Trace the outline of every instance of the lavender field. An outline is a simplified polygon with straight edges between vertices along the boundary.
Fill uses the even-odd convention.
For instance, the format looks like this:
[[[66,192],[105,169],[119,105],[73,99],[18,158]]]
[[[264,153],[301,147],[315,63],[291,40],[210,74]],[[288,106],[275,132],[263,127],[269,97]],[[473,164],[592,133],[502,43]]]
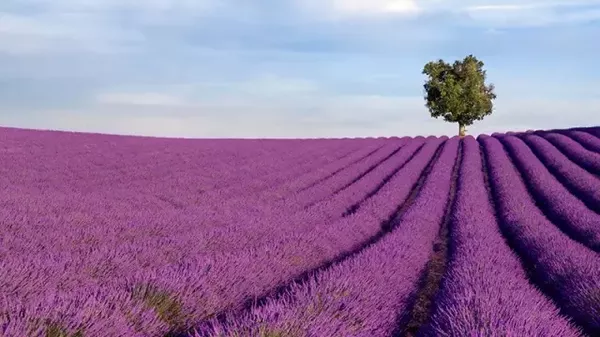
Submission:
[[[135,336],[177,337],[240,336],[281,337],[326,336],[600,336],[600,127],[460,137],[439,137],[289,140],[204,140],[152,138],[0,128],[0,336],[86,337]]]

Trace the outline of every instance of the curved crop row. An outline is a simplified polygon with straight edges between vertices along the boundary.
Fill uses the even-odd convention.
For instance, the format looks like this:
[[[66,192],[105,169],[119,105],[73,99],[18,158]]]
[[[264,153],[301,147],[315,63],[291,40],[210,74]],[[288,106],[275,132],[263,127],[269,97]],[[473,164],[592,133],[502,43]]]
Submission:
[[[450,260],[441,286],[434,303],[434,309],[430,321],[419,334],[423,336],[563,336],[579,336],[577,329],[573,328],[565,318],[558,316],[558,309],[548,299],[529,283],[519,260],[505,242],[500,232],[485,184],[479,144],[473,137],[468,137],[463,140],[462,160],[458,179],[455,204],[450,221]]]
[[[309,173],[294,180],[286,182],[286,187],[291,191],[300,192],[313,187],[333,177],[343,171],[348,169],[354,165],[367,159],[378,152],[377,151],[383,147],[385,143],[375,143],[372,145],[366,146],[362,149],[344,159],[326,166],[321,167],[317,170]],[[397,146],[404,146],[409,140],[408,136],[397,141]],[[276,196],[280,196],[280,192],[276,191],[272,194]]]
[[[313,226],[334,221],[347,209],[352,202],[357,202],[370,192],[390,172],[407,162],[422,145],[424,141],[421,137],[413,140],[348,188],[306,209],[301,207],[308,203],[306,199],[313,200],[313,196],[319,187],[312,188],[296,194],[274,201],[263,203],[253,203],[250,198],[247,205],[238,209],[215,209],[214,213],[205,215],[200,221],[201,227],[193,229],[194,235],[201,235],[197,246],[212,255],[252,248],[289,234],[308,230]],[[344,170],[346,177],[354,177],[362,173],[355,168]],[[321,186],[325,185],[331,180],[331,186],[323,190],[331,190],[340,184],[338,180],[330,179],[324,182]],[[373,166],[373,158],[369,157],[360,167]],[[244,226],[240,226],[239,219],[243,219]],[[211,249],[203,249],[204,244]]]
[[[313,214],[321,214],[326,217],[332,217],[341,216],[351,207],[355,208],[381,189],[394,176],[411,160],[422,153],[427,153],[434,142],[433,141],[428,144],[425,143],[436,138],[434,137],[428,137],[427,139],[417,138],[397,153],[352,184],[345,187],[328,198],[320,200],[316,203],[309,203],[305,210]],[[313,200],[312,195],[298,195],[298,198],[294,198],[293,203],[307,204],[307,200]]]
[[[497,136],[506,147],[513,158],[533,196],[537,200],[538,204],[551,220],[570,236],[596,251],[600,251],[600,215],[589,209],[584,203],[569,192],[548,170],[536,157],[529,147],[520,138],[513,136]]]
[[[381,183],[385,182],[384,187],[388,184],[387,180],[394,177],[403,178],[410,182],[418,180],[418,176],[397,172],[407,172],[411,167],[415,167],[415,172],[421,172],[425,167],[439,145],[439,141],[433,137],[423,146],[423,139],[415,139],[404,147],[392,157],[387,160],[361,179],[342,191],[314,205],[294,212],[298,207],[294,204],[303,205],[306,197],[312,198],[304,194],[292,197],[282,201],[287,204],[275,204],[270,215],[261,217],[247,216],[247,225],[243,227],[235,226],[235,222],[230,226],[221,226],[205,234],[203,241],[223,248],[213,252],[232,252],[258,246],[278,238],[308,231],[321,224],[337,221],[351,205],[366,205],[369,200],[363,201],[373,190],[379,187]],[[372,211],[386,217],[387,213],[371,206]],[[375,200],[381,200],[380,196]]]
[[[595,136],[600,138],[600,127],[587,127],[589,128],[585,128],[585,132],[586,131],[591,134]]]
[[[295,176],[291,176],[282,174],[289,168],[274,172],[271,176],[258,179],[252,188],[248,188],[248,184],[242,184],[210,194],[201,201],[205,213],[209,213],[209,209],[216,214],[237,210],[241,211],[250,205],[257,207],[272,207],[273,203],[299,192],[316,181],[324,181],[333,177],[337,174],[363,162],[368,160],[384,146],[378,143],[365,144],[363,148],[323,164],[318,162],[309,170]],[[396,144],[400,147],[407,140],[403,139]]]
[[[568,315],[589,334],[594,335],[600,334],[600,263],[599,255],[579,243],[570,239],[548,220],[538,208],[528,192],[517,170],[511,162],[500,141],[492,137],[480,136],[480,141],[483,145],[488,165],[493,193],[497,208],[501,228],[508,241],[525,263],[529,266],[531,275],[536,283],[547,295],[551,297],[564,313]]]
[[[162,320],[172,327],[183,327],[194,321],[205,319],[226,309],[234,309],[243,306],[245,300],[262,295],[306,271],[333,262],[353,250],[360,250],[362,244],[381,232],[381,217],[388,217],[395,212],[397,205],[406,198],[443,139],[432,139],[385,187],[394,191],[394,200],[382,190],[381,198],[386,198],[387,208],[381,208],[376,196],[368,200],[376,209],[367,207],[354,215],[336,222],[302,230],[303,222],[271,223],[271,229],[279,228],[280,235],[265,233],[266,237],[257,238],[263,243],[260,247],[231,254],[206,254],[219,249],[207,245],[201,229],[190,225],[186,228],[169,220],[167,212],[165,218],[144,220],[141,216],[135,223],[114,222],[92,227],[95,222],[83,218],[85,226],[80,228],[62,220],[66,213],[35,225],[36,215],[14,220],[28,222],[29,231],[14,226],[3,247],[10,251],[11,258],[2,262],[7,263],[5,289],[19,289],[2,294],[12,301],[22,298],[28,308],[46,307],[44,316],[60,315],[63,325],[71,327],[83,326],[92,331],[104,322],[84,321],[76,314],[86,302],[90,312],[97,312],[109,305],[101,298],[142,298],[141,300],[124,302],[126,309],[116,311],[111,317],[128,335],[136,325],[152,331]],[[131,322],[127,317],[128,312],[140,312],[147,305],[156,305],[160,303],[159,318]],[[43,241],[35,240],[36,231],[52,228]],[[24,282],[20,275],[38,275],[34,279]],[[56,199],[57,205],[70,205],[71,201]],[[41,288],[34,280],[44,280],[46,286]],[[65,311],[54,313],[52,306]],[[244,226],[253,226],[242,219]],[[51,264],[51,269],[39,267]],[[31,244],[39,245],[32,251]],[[89,301],[98,298],[99,303]],[[16,265],[24,266],[20,271]],[[46,294],[57,294],[53,298]]]
[[[380,153],[371,160],[358,163],[356,166],[346,170],[319,185],[315,188],[310,189],[299,192],[294,198],[293,204],[298,204],[302,207],[307,207],[338,193],[349,187],[356,186],[355,182],[367,181],[371,172],[377,170],[381,170],[382,166],[390,162],[399,157],[406,160],[411,157],[406,158],[403,154],[406,153],[408,147],[414,152],[414,144],[418,142],[423,142],[423,137],[419,140],[415,139],[406,146],[402,147],[388,145],[385,150]]]
[[[216,220],[229,221],[239,215],[250,216],[251,220],[266,217],[288,217],[290,213],[302,211],[304,207],[321,199],[325,200],[343,186],[358,180],[352,187],[360,189],[364,181],[368,181],[373,171],[381,170],[381,166],[388,166],[398,157],[405,158],[401,155],[406,152],[405,139],[398,142],[389,142],[374,153],[355,162],[319,184],[312,187],[287,193],[277,187],[262,195],[258,195],[254,198],[237,198],[231,205],[227,204],[231,208],[219,207],[223,204],[218,200],[211,203],[214,214],[204,218],[203,221],[212,222]],[[320,179],[321,175],[311,179]]]
[[[349,144],[348,148],[331,149],[326,152],[327,156],[308,156],[296,157],[292,160],[281,159],[274,155],[256,166],[265,166],[269,168],[269,173],[251,180],[249,176],[237,175],[238,180],[235,184],[229,183],[227,187],[214,191],[204,197],[202,203],[209,205],[223,205],[224,200],[231,204],[245,198],[255,198],[274,189],[281,191],[283,186],[289,188],[301,183],[300,188],[312,183],[313,179],[320,179],[329,175],[332,167],[334,171],[342,167],[355,164],[373,155],[391,141],[376,141],[364,144],[356,149],[356,145]],[[272,167],[267,164],[276,158],[284,164],[278,167]],[[405,140],[401,140],[396,143],[401,146]],[[297,191],[291,188],[292,193]],[[228,199],[234,199],[230,203]]]
[[[274,238],[266,242],[264,237],[260,237],[261,245],[253,249],[215,257],[214,263],[205,262],[195,266],[188,272],[203,276],[184,284],[172,282],[172,275],[163,274],[164,286],[186,297],[185,302],[196,307],[196,317],[205,318],[226,308],[233,310],[246,298],[260,296],[284,282],[306,271],[324,266],[330,262],[345,258],[348,253],[362,249],[364,244],[384,231],[381,227],[382,223],[388,220],[408,197],[424,169],[433,157],[444,138],[430,138],[417,156],[401,169],[401,174],[394,176],[382,190],[372,198],[356,213],[332,223],[306,227],[302,222],[286,224],[272,229],[278,233],[267,234],[267,238]],[[235,287],[225,289],[220,286],[222,279],[228,279]],[[211,266],[209,272],[204,272],[207,263]],[[211,305],[206,305],[208,298],[213,298]],[[202,292],[193,292],[192,289],[202,289]],[[199,308],[196,303],[205,303]]]
[[[567,136],[575,140],[587,149],[593,152],[600,153],[600,135],[597,128],[587,128],[585,129],[577,129],[557,130],[556,132]]]
[[[582,168],[570,160],[555,147],[542,137],[535,135],[525,135],[520,137],[526,142],[548,169],[552,170],[556,177],[565,185],[579,198],[585,202],[587,206],[593,209],[600,214],[600,179]]]
[[[257,308],[243,318],[234,318],[225,324],[218,323],[200,331],[197,335],[224,336],[254,335],[319,336],[388,336],[397,328],[398,314],[407,311],[430,255],[448,203],[452,174],[458,152],[459,138],[454,138],[446,143],[414,202],[401,217],[396,228],[381,240],[357,255],[315,276],[305,283],[294,286],[290,292]]]
[[[598,147],[598,153],[588,149],[581,145],[585,140],[589,140],[596,137],[583,132],[571,131],[573,132],[565,133],[571,137],[558,133],[544,133],[542,136],[563,152],[567,156],[577,164],[589,171],[600,176],[600,139],[598,139],[599,146]]]
[[[168,228],[178,227],[182,230],[191,230],[195,227],[211,226],[213,227],[223,225],[210,215],[211,207],[198,207],[206,205],[198,201],[193,201],[201,203],[193,209],[188,208],[189,202],[195,198],[194,182],[187,183],[185,189],[177,184],[170,185],[160,182],[149,184],[143,189],[137,189],[126,190],[114,184],[109,184],[100,188],[85,186],[86,193],[71,191],[62,191],[57,184],[50,181],[44,181],[44,190],[29,182],[18,179],[15,175],[23,171],[12,167],[13,161],[8,161],[2,167],[13,173],[4,175],[0,179],[7,178],[9,189],[4,196],[5,202],[19,212],[32,214],[37,214],[42,217],[52,214],[60,214],[69,224],[73,221],[68,216],[72,214],[81,220],[89,220],[93,222],[108,222],[118,224],[154,222],[158,228],[164,224]],[[156,200],[157,195],[173,206],[166,207]],[[244,209],[236,209],[235,215],[238,219],[246,213]],[[38,180],[46,175],[38,174],[41,169],[37,168]],[[170,193],[174,196],[171,198],[163,198]],[[55,167],[48,168],[49,175]],[[248,199],[245,205],[253,205]],[[111,198],[105,196],[110,192]],[[186,177],[185,173],[179,175]],[[225,213],[227,209],[220,210]],[[224,204],[220,202],[214,205]],[[84,168],[84,172],[89,171]]]
[[[600,335],[600,255],[588,247],[600,248],[599,181],[600,139],[592,134],[600,129],[585,128],[480,136],[479,145],[471,136],[464,139],[441,137],[315,140],[196,140],[129,137],[0,129],[0,335],[8,337],[184,336],[192,326],[209,335],[288,335],[377,336],[413,334],[423,322],[445,265],[446,238],[450,238],[450,262],[434,304],[432,319],[419,332],[424,336],[477,335],[558,335],[563,336]],[[489,171],[492,200],[486,190],[484,167]],[[459,171],[457,196],[453,186]]]
[[[172,183],[168,185],[160,184],[154,188],[146,186],[139,189],[155,195],[163,200],[174,202],[186,208],[193,207],[201,203],[205,205],[220,204],[231,198],[249,197],[267,188],[284,182],[315,170],[329,163],[334,163],[361,149],[361,142],[349,143],[345,146],[306,147],[313,151],[299,151],[291,147],[287,152],[279,154],[273,150],[264,160],[261,155],[253,161],[246,163],[238,158],[233,158],[226,164],[234,169],[222,168],[217,177],[212,177],[210,185],[201,181],[214,171],[218,171],[218,167],[212,167],[213,159],[209,159],[190,172],[188,167],[179,167],[178,162],[163,164],[164,170],[170,175],[164,178]],[[194,162],[203,162],[196,159]],[[267,148],[262,150],[269,152]],[[174,175],[178,179],[173,179]]]
[[[307,208],[302,207],[315,198],[318,187],[308,189],[273,202],[263,204],[251,205],[222,214],[219,213],[202,218],[202,222],[208,224],[202,229],[195,230],[204,232],[202,242],[218,248],[211,251],[215,253],[230,252],[256,246],[265,241],[269,242],[280,235],[287,235],[291,232],[304,231],[320,223],[325,223],[336,220],[354,202],[358,202],[380,183],[388,174],[406,163],[424,143],[424,139],[418,138],[411,141],[352,185],[338,193]],[[333,191],[339,184],[339,180],[331,179],[324,182],[321,186],[331,184],[323,190]],[[360,171],[349,169],[345,177],[353,177],[361,175]],[[240,226],[236,220],[244,217],[245,226]],[[370,157],[366,164],[362,164],[363,169],[366,165],[374,165]],[[218,226],[211,225],[216,219],[221,221]]]
[[[134,191],[146,204],[153,203],[159,209],[169,205],[155,197],[170,197],[194,200],[217,188],[238,181],[241,176],[246,178],[261,174],[262,167],[267,173],[287,166],[298,160],[297,164],[309,162],[309,158],[319,160],[321,156],[335,154],[347,147],[358,149],[362,143],[358,141],[343,142],[339,141],[327,142],[321,146],[309,146],[301,142],[265,142],[251,141],[227,145],[227,141],[187,141],[186,145],[174,140],[147,139],[142,142],[134,138],[135,142],[125,138],[94,135],[77,135],[46,132],[32,133],[21,131],[29,136],[24,141],[18,132],[2,142],[7,149],[2,155],[4,164],[0,168],[0,182],[10,185],[26,186],[34,192],[100,194],[124,194]],[[278,156],[283,161],[261,160],[263,153]],[[105,200],[119,205],[127,200]],[[71,143],[65,144],[69,139]]]

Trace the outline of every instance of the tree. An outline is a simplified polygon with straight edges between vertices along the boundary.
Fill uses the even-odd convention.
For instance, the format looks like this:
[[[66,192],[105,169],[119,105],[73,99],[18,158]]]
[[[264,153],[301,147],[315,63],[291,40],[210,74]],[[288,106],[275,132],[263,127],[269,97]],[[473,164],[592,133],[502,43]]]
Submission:
[[[436,118],[443,117],[445,121],[459,124],[459,136],[466,136],[466,126],[470,126],[477,120],[481,120],[493,112],[493,101],[496,97],[493,84],[485,85],[486,72],[483,68],[484,64],[471,54],[461,61],[456,61],[451,65],[441,60],[427,63],[422,72],[429,77],[424,85],[426,105],[430,112],[432,117]]]

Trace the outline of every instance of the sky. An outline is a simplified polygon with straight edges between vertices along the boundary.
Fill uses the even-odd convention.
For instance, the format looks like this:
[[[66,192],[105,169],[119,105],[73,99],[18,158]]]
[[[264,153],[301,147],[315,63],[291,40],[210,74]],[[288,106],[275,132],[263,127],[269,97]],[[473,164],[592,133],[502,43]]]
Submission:
[[[494,113],[468,128],[469,134],[600,125],[600,0],[541,0],[534,2],[523,0],[215,0],[1,0],[0,5],[0,126],[137,135],[195,138],[294,138],[455,135],[459,126],[431,118],[424,104],[422,66],[438,58],[451,62],[472,53],[484,62],[489,81],[497,86]]]

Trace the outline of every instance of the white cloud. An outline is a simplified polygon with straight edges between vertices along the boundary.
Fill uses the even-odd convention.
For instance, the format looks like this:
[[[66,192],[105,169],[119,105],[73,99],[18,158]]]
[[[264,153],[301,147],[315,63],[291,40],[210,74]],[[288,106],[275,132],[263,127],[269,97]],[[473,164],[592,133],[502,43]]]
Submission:
[[[373,13],[412,13],[418,11],[419,8],[414,0],[330,0],[334,10],[344,13],[358,14]]]
[[[335,96],[333,97],[313,97],[311,102],[304,102],[300,99],[291,98],[284,102],[257,98],[244,101],[237,98],[235,104],[224,102],[220,104],[208,103],[199,103],[193,106],[97,105],[75,110],[43,110],[18,115],[11,120],[4,116],[0,118],[0,124],[8,126],[121,134],[155,136],[202,138],[206,137],[277,138],[387,136],[399,134],[418,134],[418,130],[426,127],[429,132],[443,133],[449,127],[440,121],[431,120],[421,109],[422,103],[420,97],[394,98],[371,96]],[[417,108],[420,113],[415,115]]]
[[[600,13],[598,8],[594,8],[594,6],[600,6],[600,1],[595,0],[587,1],[556,1],[534,2],[529,3],[510,1],[500,1],[474,5],[464,7],[459,11],[464,13],[475,22],[479,24],[491,27],[539,26],[543,26],[560,23],[571,23],[586,22],[600,19]]]
[[[301,78],[284,78],[270,73],[245,81],[203,83],[157,88],[119,87],[132,78],[147,78],[138,73],[155,70],[143,64],[132,67],[132,73],[113,71],[108,88],[94,96],[88,105],[67,110],[41,110],[12,115],[0,113],[0,124],[20,126],[145,135],[203,137],[280,137],[369,136],[434,134],[455,134],[456,126],[429,118],[421,97],[339,96],[326,91],[320,84]],[[153,18],[164,18],[174,22],[211,8],[208,2],[165,0],[140,1],[126,0],[16,0],[31,3],[36,2],[49,11],[35,11],[31,15],[0,13],[0,53],[45,53],[51,51],[80,50],[100,52],[115,52],[124,45],[132,47],[145,42],[145,37],[138,32],[119,27],[110,15],[112,11],[127,10]],[[314,10],[337,18],[366,17],[402,17],[433,11],[468,14],[476,24],[486,26],[488,33],[502,32],[501,27],[549,24],[568,21],[579,22],[599,17],[598,11],[581,5],[592,5],[600,1],[546,2],[539,4],[528,4],[516,1],[425,0],[421,1],[345,0],[303,0]],[[270,50],[257,55],[255,50],[215,50],[210,58],[198,58],[187,48],[180,60],[194,60],[188,64],[167,59],[153,60],[149,64],[156,65],[169,80],[181,75],[186,78],[237,78],[263,70],[276,72],[284,67],[303,67],[284,71],[298,74],[304,71],[311,77],[337,81],[332,90],[364,90],[350,83],[338,84],[353,74],[364,82],[375,71],[386,72],[372,48],[363,61],[357,62],[355,57],[336,57],[335,62],[310,56],[294,59],[303,61],[295,63],[282,52],[274,58]],[[530,92],[534,86],[539,91],[541,85],[528,82],[520,91],[517,83],[506,84],[513,90],[497,100],[497,113],[469,129],[472,133],[562,127],[584,125],[600,114],[600,102],[588,100],[562,100],[504,99],[517,91]],[[370,30],[371,21],[360,26],[364,39],[387,45],[392,38],[404,51],[406,37],[381,33],[380,25]],[[80,68],[95,68],[87,77],[99,81],[102,64],[84,55],[79,66],[71,62],[63,73],[73,75]],[[397,77],[390,85],[416,85],[410,71],[405,74],[396,70],[394,75],[387,74],[371,80],[370,92],[388,76]],[[597,95],[591,91],[599,86],[583,86],[577,74],[577,81],[571,86],[582,96]],[[414,45],[439,45],[420,38],[421,31],[405,29],[403,33],[418,41]],[[37,76],[45,73],[31,63],[23,62],[21,66]],[[57,77],[56,63],[47,62],[46,78]],[[226,59],[235,65],[246,64],[247,72],[211,60]],[[564,93],[563,86],[544,96],[559,97]],[[166,50],[167,54],[153,55],[157,58],[168,55],[181,56],[178,50]],[[118,57],[123,63],[123,69],[137,59]],[[269,58],[286,61],[275,70]],[[447,39],[435,24],[435,38]],[[31,77],[27,72],[10,70],[19,77]],[[38,55],[35,64],[45,64],[44,55]],[[150,82],[156,83],[165,78],[158,74]],[[129,26],[135,27],[141,22],[130,22]],[[0,107],[1,111],[10,111],[10,107]],[[408,69],[406,65],[400,65],[399,69]],[[507,74],[515,82],[514,74]]]
[[[596,0],[571,0],[567,1],[561,0],[550,0],[529,2],[525,2],[521,0],[493,0],[491,1],[471,1],[472,4],[467,4],[464,8],[471,11],[492,11],[515,10],[520,10],[540,8],[560,8],[592,6],[600,4],[600,1]]]
[[[300,7],[307,9],[313,13],[325,18],[332,19],[339,19],[363,17],[369,17],[385,15],[404,16],[411,16],[419,13],[420,9],[417,0],[295,0]]]
[[[86,105],[71,109],[52,110],[32,108],[22,113],[0,115],[0,125],[136,135],[201,138],[206,137],[278,138],[315,137],[354,137],[406,135],[454,135],[458,126],[430,117],[421,96],[343,95],[327,92],[319,83],[302,78],[287,78],[269,72],[243,81],[229,82],[186,83],[177,85],[151,86],[136,89],[134,84],[125,85],[100,92]],[[470,134],[488,133],[510,130],[545,129],[589,125],[600,112],[600,101],[591,99],[562,99],[521,97],[505,92],[496,101],[494,114],[468,128]],[[590,97],[597,86],[590,86]],[[525,90],[530,83],[523,83]],[[0,109],[10,111],[9,106]],[[210,91],[213,86],[217,91]]]
[[[224,97],[214,101],[199,101],[192,104],[180,104],[182,99],[173,97],[169,94],[142,94],[136,97],[116,96],[113,101],[130,104],[95,104],[71,110],[39,110],[11,115],[5,114],[0,115],[0,125],[36,128],[153,136],[201,138],[207,137],[276,138],[333,137],[356,137],[406,135],[455,135],[458,126],[430,117],[421,97],[388,97],[375,95],[327,96],[317,95],[302,97],[291,95],[279,100],[259,96],[243,97],[232,95],[230,100]],[[591,99],[519,99],[502,98],[497,100],[494,114],[468,128],[470,134],[539,129],[564,128],[574,126],[588,126],[596,122],[593,117],[600,115],[600,101]]]
[[[12,54],[31,54],[36,53],[82,51],[102,53],[114,53],[135,50],[138,44],[146,39],[137,29],[141,24],[168,23],[182,24],[193,22],[197,16],[219,6],[220,1],[212,0],[2,0],[4,6],[0,6],[0,52]],[[117,19],[117,13],[126,13],[128,17],[128,26],[135,27],[126,29]],[[2,12],[3,8],[18,10],[12,12],[8,11]]]
[[[21,15],[0,12],[0,52],[12,54],[27,54],[44,52],[85,50],[85,51],[109,53],[121,50],[123,42],[136,43],[143,41],[144,37],[136,31],[128,30],[117,26],[100,17],[84,13],[47,13],[27,15]]]
[[[211,0],[19,0],[19,4],[38,6],[44,6],[44,8],[49,8],[53,11],[104,11],[127,10],[134,10],[144,12],[188,11],[206,10],[216,5],[219,1]]]
[[[600,6],[600,0],[551,0],[532,2],[517,0],[324,0],[294,0],[303,8],[309,9],[313,13],[328,19],[339,19],[370,18],[394,16],[403,17],[414,17],[420,14],[431,13],[450,13],[459,14],[458,18],[465,20],[465,16],[471,20],[470,24],[474,24],[495,27],[530,26],[539,26],[567,22],[586,22],[600,18],[599,9],[593,6]],[[460,22],[464,24],[469,22]]]
[[[520,5],[508,4],[504,4],[502,5],[483,5],[467,7],[466,10],[471,12],[484,11],[502,11],[521,10],[525,9],[534,8],[537,6],[529,4]]]
[[[318,85],[314,82],[305,79],[285,78],[271,74],[266,74],[254,79],[237,83],[231,83],[230,88],[235,87],[232,89],[239,90],[241,93],[253,95],[261,95],[276,96],[290,94],[297,95],[301,94],[314,93],[319,89]]]
[[[479,128],[486,131],[480,131],[488,133],[495,132],[493,126],[502,130],[512,130],[517,131],[531,129],[541,129],[564,128],[580,126],[590,126],[599,122],[596,116],[600,116],[600,100],[596,99],[563,99],[541,98],[507,98],[496,101],[496,110],[493,115],[488,117],[485,121]]]
[[[247,105],[252,102],[268,100],[273,103],[291,99],[299,99],[303,97],[313,97],[319,94],[319,87],[316,82],[301,78],[282,77],[274,74],[267,73],[249,79],[232,82],[205,82],[151,86],[140,84],[137,91],[135,84],[122,88],[115,88],[95,94],[94,103],[106,105],[132,105],[149,106],[154,105],[161,106],[182,107],[204,109],[215,106],[226,107],[237,107],[241,105]],[[151,90],[138,90],[141,85]]]
[[[172,95],[160,93],[105,93],[97,96],[95,101],[101,104],[122,105],[140,105],[177,106],[190,105],[183,98]]]

